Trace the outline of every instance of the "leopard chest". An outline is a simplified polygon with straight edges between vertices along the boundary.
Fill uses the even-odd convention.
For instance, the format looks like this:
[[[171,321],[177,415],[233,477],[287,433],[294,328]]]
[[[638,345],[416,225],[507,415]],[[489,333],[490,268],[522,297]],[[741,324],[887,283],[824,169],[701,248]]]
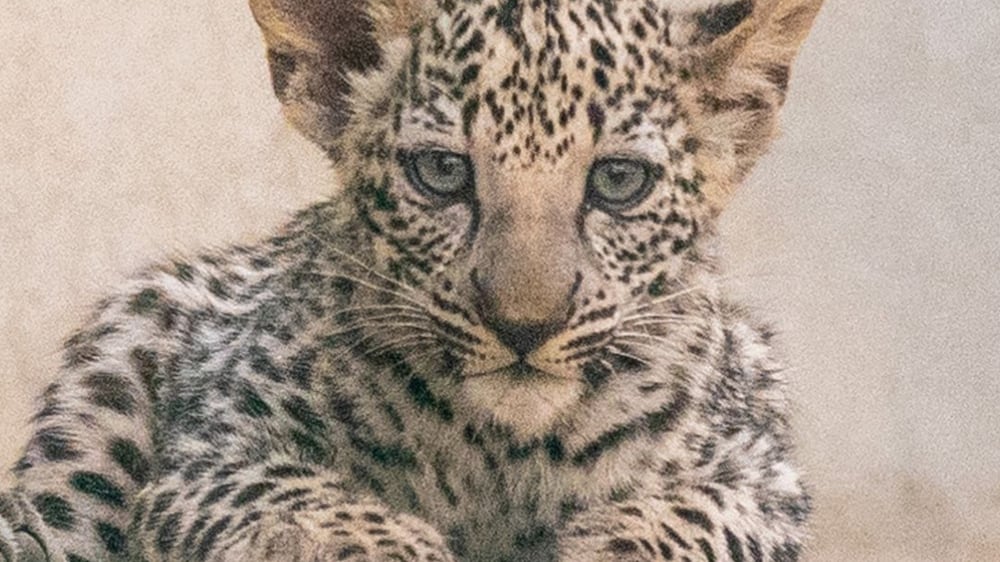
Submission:
[[[396,510],[414,514],[428,521],[445,534],[453,551],[464,560],[488,561],[513,560],[546,560],[554,556],[555,531],[590,502],[612,496],[627,478],[628,468],[623,466],[612,474],[578,464],[551,439],[539,439],[517,444],[497,436],[487,436],[454,419],[449,424],[425,415],[420,419],[406,419],[403,433],[381,436],[382,444],[360,443],[359,437],[339,448],[336,461],[338,471],[351,476],[352,483],[361,493],[373,494]]]

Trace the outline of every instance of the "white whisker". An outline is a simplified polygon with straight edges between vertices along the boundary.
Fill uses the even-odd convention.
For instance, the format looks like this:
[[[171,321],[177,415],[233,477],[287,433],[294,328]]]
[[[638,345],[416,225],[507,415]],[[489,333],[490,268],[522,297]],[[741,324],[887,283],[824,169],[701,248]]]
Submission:
[[[412,306],[400,304],[386,304],[384,305],[360,305],[342,308],[336,311],[337,314],[353,312],[363,312],[371,310],[403,310],[411,312],[425,312],[424,310],[415,306]]]
[[[611,354],[633,360],[643,364],[648,367],[651,366],[650,362],[646,359],[640,357],[626,352],[620,348],[616,346],[608,346],[608,350]]]
[[[375,291],[395,296],[414,305],[426,310],[427,306],[418,300],[416,296],[404,294],[394,290],[385,287],[381,287],[370,282],[339,271],[320,270],[316,273],[332,278],[343,278]]]
[[[380,272],[372,266],[365,263],[355,256],[335,246],[329,245],[326,248],[347,259],[359,266],[365,271],[405,291],[415,292],[414,288],[400,281],[394,279]],[[323,243],[323,240],[313,233],[308,233],[315,238]]]
[[[438,340],[433,335],[417,333],[401,337],[384,343],[369,350],[365,350],[364,356],[375,356],[383,352],[394,348],[398,349],[402,349],[409,346],[403,344],[414,344]]]

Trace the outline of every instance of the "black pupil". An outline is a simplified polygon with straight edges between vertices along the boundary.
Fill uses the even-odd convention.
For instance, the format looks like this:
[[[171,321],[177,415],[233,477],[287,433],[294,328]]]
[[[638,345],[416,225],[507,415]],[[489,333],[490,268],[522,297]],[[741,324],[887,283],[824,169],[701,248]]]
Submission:
[[[632,173],[627,166],[620,164],[614,164],[609,166],[608,177],[611,183],[617,187],[623,187],[622,185],[629,179]]]
[[[434,151],[424,153],[418,156],[415,163],[417,176],[422,184],[428,189],[439,194],[453,195],[465,188],[469,180],[469,167],[467,161],[461,155],[445,152]]]
[[[443,154],[438,155],[437,162],[438,173],[443,176],[449,177],[455,175],[461,163],[459,159],[451,155]]]

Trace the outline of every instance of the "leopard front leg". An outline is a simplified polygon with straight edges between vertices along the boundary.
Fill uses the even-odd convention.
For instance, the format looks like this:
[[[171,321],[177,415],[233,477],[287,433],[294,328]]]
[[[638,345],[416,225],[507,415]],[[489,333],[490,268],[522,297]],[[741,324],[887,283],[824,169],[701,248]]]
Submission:
[[[132,530],[144,558],[150,562],[203,560],[235,562],[251,561],[382,561],[449,562],[454,560],[440,535],[433,527],[413,516],[394,512],[374,499],[348,493],[337,475],[325,469],[272,458],[269,462],[244,466],[230,465],[208,468],[192,464],[185,472],[202,472],[197,479],[184,480],[185,468],[142,494],[135,514]]]
[[[795,562],[799,557],[804,530],[802,526],[808,507],[808,498],[802,493],[777,495],[762,499],[749,490],[734,490],[721,486],[703,485],[676,489],[666,494],[606,504],[581,513],[562,530],[558,540],[559,561],[568,562],[588,562],[609,561],[640,562],[659,560],[710,562],[729,560],[736,562]]]
[[[20,491],[0,492],[0,561],[7,562],[40,562],[50,559],[44,547],[48,542],[46,538],[47,533],[36,512],[28,503]]]

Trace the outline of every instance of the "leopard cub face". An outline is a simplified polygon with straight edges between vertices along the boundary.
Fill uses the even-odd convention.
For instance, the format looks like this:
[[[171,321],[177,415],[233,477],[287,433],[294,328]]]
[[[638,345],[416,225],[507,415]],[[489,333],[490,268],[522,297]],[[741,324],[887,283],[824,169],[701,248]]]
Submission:
[[[252,5],[267,37],[275,88],[291,121],[335,156],[359,218],[371,241],[369,267],[388,288],[371,294],[382,311],[363,324],[380,349],[392,349],[437,367],[440,384],[455,384],[469,408],[526,436],[540,434],[616,381],[652,370],[664,371],[676,354],[685,352],[685,332],[703,327],[678,298],[712,268],[702,252],[722,204],[770,141],[787,83],[791,48],[779,49],[768,35],[768,12],[782,9],[783,0],[730,2],[478,1],[410,0],[334,3],[257,0]],[[794,29],[807,26],[812,13],[790,11],[778,31],[797,45]]]

